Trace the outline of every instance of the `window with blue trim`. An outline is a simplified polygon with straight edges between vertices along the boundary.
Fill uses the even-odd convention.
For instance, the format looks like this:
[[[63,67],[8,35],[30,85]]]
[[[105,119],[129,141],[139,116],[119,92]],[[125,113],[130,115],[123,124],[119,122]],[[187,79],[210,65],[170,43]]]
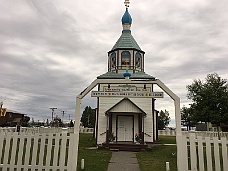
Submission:
[[[112,53],[111,56],[111,65],[112,69],[114,67],[116,67],[116,53]]]
[[[135,66],[137,67],[141,67],[142,59],[142,57],[140,53],[136,53],[135,58]]]
[[[122,66],[129,66],[130,64],[130,62],[131,56],[129,51],[123,51],[121,54],[121,62]]]

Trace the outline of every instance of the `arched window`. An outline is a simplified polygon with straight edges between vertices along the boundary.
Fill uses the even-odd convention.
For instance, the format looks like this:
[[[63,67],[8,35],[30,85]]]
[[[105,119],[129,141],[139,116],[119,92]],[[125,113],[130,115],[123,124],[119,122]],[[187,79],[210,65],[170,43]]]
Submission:
[[[112,68],[116,66],[116,53],[112,53],[111,56],[111,66]]]
[[[135,58],[135,66],[137,67],[141,67],[142,59],[142,57],[140,53],[136,53]]]
[[[128,51],[123,51],[121,54],[121,63],[123,67],[123,65],[127,66],[128,65],[129,67],[130,63],[130,58],[131,60],[130,52]]]

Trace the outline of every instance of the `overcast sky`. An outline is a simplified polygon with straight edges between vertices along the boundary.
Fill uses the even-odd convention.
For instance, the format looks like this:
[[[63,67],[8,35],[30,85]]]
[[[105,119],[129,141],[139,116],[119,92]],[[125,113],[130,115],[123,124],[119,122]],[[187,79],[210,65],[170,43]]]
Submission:
[[[50,107],[57,107],[56,114],[61,115],[61,111],[66,111],[65,120],[69,119],[69,115],[73,120],[75,109],[75,97],[98,76],[107,71],[107,55],[120,36],[122,31],[121,18],[125,11],[124,0],[23,0],[0,0],[0,82],[0,100],[4,103],[3,107],[26,114],[35,120],[51,119],[51,112]],[[181,107],[190,103],[186,97],[186,85],[191,84],[194,79],[204,79],[207,74],[216,72],[224,79],[228,79],[228,0],[131,0],[129,11],[133,20],[132,27],[132,34],[142,50],[146,52],[145,59],[145,71],[165,83],[171,90],[181,98]],[[163,99],[157,99],[156,110],[168,110],[172,119],[174,119],[174,110],[173,101],[167,96]],[[82,109],[86,106],[96,107],[95,99],[88,96],[83,100]]]

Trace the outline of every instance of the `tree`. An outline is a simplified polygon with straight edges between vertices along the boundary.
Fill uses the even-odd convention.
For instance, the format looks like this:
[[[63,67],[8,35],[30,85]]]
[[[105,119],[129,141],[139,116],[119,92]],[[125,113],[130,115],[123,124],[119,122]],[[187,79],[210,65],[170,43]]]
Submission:
[[[91,106],[86,106],[83,112],[81,119],[81,121],[84,127],[93,128],[94,128],[95,122],[95,110],[90,107]]]
[[[181,110],[181,122],[182,126],[186,126],[188,131],[189,129],[190,131],[190,128],[195,126],[196,124],[194,117],[192,108],[182,107]]]
[[[212,73],[214,74],[208,74],[205,80],[205,81],[198,80],[194,80],[192,84],[187,86],[188,93],[187,96],[189,100],[190,98],[193,102],[191,105],[191,110],[193,110],[194,119],[199,122],[210,122],[218,127],[221,123],[226,124],[228,123],[228,91],[227,82],[226,80],[221,78],[217,73]]]
[[[62,127],[63,125],[61,118],[56,115],[57,116],[53,118],[53,122],[51,124],[52,126],[57,127]]]
[[[74,127],[74,124],[72,120],[71,119],[69,126],[70,127]]]
[[[30,121],[30,117],[26,116],[24,116],[22,120],[22,126],[24,127],[28,127],[28,122]]]
[[[161,110],[158,116],[158,128],[159,130],[163,130],[169,123],[170,121],[169,112],[165,110],[166,111],[163,111]]]

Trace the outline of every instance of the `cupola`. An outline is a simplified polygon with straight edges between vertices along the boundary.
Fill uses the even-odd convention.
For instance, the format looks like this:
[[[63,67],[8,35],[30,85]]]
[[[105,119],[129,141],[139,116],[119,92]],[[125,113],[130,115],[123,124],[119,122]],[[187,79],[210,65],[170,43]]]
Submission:
[[[130,31],[130,28],[132,23],[132,19],[130,13],[128,12],[128,8],[126,8],[126,10],[122,18],[123,31]]]

